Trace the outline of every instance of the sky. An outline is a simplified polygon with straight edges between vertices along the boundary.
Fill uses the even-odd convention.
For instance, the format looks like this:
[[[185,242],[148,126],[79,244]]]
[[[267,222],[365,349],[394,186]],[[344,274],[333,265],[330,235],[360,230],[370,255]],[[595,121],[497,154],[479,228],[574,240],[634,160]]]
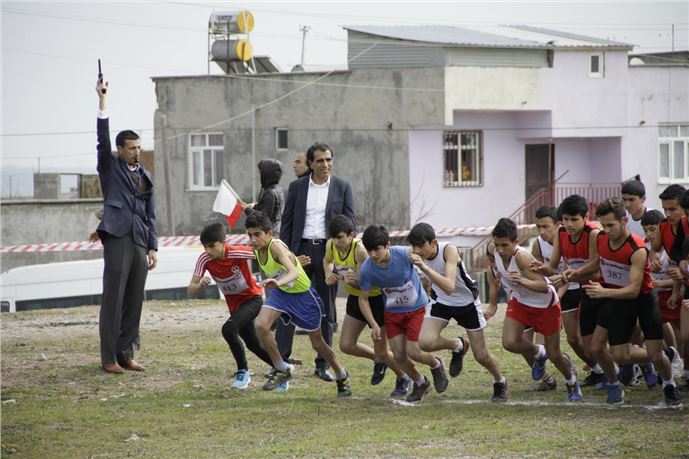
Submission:
[[[96,173],[95,134],[97,59],[102,61],[104,78],[110,81],[108,104],[112,130],[135,129],[141,134],[143,148],[153,149],[153,118],[156,107],[155,87],[150,78],[155,76],[208,74],[208,18],[213,11],[249,10],[255,17],[255,27],[250,36],[255,55],[269,55],[285,72],[301,62],[302,26],[310,27],[305,39],[305,70],[327,70],[346,67],[346,33],[341,26],[358,24],[405,25],[440,24],[479,29],[500,24],[522,24],[544,27],[636,44],[635,52],[670,51],[673,41],[673,23],[675,49],[689,49],[689,1],[663,2],[641,1],[611,2],[556,1],[538,2],[509,1],[499,2],[218,2],[206,1],[106,2],[31,2],[2,0],[0,9],[1,25],[1,137],[2,197],[32,194],[32,172],[61,172]],[[209,71],[215,75],[223,72],[212,62]]]

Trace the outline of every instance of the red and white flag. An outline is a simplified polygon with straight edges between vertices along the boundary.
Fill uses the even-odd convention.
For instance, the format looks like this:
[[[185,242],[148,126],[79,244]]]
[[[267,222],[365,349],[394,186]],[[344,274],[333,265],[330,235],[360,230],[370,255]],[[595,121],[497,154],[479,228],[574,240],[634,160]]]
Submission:
[[[223,179],[217,194],[213,207],[213,211],[225,215],[230,229],[233,229],[241,215],[241,208],[239,204],[240,199],[236,192],[232,188],[227,181]]]

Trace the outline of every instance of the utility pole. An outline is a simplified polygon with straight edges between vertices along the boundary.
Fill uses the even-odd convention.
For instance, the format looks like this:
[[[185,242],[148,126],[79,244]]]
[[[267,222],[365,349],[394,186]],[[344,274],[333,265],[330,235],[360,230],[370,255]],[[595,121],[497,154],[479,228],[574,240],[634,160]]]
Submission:
[[[302,40],[301,59],[300,64],[303,70],[304,64],[305,44],[306,33],[311,29],[309,26],[303,26],[299,29],[302,33]]]
[[[673,53],[675,50],[675,26],[674,22],[671,26],[671,30],[672,48]]]
[[[256,158],[256,114],[257,109],[255,105],[252,108],[251,133],[251,145],[252,149],[251,154],[252,159],[251,170],[253,171],[252,178],[252,202],[256,202],[257,198],[256,193],[256,185],[257,177],[256,173],[257,169]]]

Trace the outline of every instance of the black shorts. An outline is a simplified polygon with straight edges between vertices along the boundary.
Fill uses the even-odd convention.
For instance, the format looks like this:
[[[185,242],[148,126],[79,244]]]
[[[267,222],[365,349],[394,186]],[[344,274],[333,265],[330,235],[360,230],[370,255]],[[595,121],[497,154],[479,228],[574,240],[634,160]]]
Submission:
[[[663,339],[662,321],[660,315],[657,294],[654,290],[646,294],[641,294],[637,298],[629,300],[613,300],[607,299],[601,309],[598,325],[608,330],[608,341],[611,346],[629,343],[637,323],[637,319],[646,340],[659,340]]]
[[[374,320],[380,327],[384,327],[384,306],[383,295],[379,295],[377,296],[369,297],[369,302]],[[358,301],[358,296],[349,294],[347,299],[346,308],[346,314],[357,320],[369,324],[361,312]]]
[[[455,319],[457,323],[468,331],[477,331],[483,329],[487,324],[480,305],[476,305],[472,303],[468,305],[459,307],[455,306],[448,306],[437,302],[432,304],[431,308],[426,317],[442,320],[448,322],[452,319]]]
[[[582,292],[583,288],[576,288],[578,289],[567,290],[566,292],[560,299],[561,310],[563,314],[568,312],[575,311],[579,308],[581,300]]]
[[[601,307],[603,306],[604,300],[600,299],[593,299],[588,296],[582,287],[580,294],[580,301],[579,318],[580,332],[582,337],[592,335],[598,323],[598,315],[599,317]]]

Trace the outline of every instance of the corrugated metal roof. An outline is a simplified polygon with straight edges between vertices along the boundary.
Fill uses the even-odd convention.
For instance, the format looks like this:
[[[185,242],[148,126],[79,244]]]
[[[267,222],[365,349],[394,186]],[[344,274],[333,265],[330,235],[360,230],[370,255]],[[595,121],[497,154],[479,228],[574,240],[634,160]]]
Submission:
[[[480,31],[471,29],[444,25],[402,26],[387,26],[364,25],[360,26],[342,26],[345,29],[387,38],[417,42],[442,44],[451,46],[512,48],[576,48],[581,47],[592,48],[633,48],[633,45],[609,40],[552,30],[520,25],[484,27]]]

